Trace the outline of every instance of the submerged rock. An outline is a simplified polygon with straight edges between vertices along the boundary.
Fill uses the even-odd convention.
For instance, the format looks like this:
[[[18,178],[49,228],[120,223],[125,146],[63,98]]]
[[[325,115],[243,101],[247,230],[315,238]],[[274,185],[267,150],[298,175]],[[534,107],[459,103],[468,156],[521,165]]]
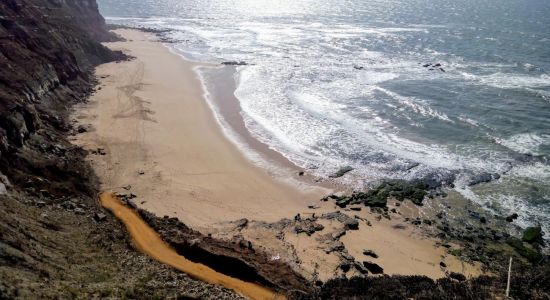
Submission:
[[[225,61],[220,64],[224,65],[228,65],[239,66],[247,65],[249,64],[243,61]]]
[[[347,173],[353,170],[354,169],[350,166],[346,166],[341,168],[337,171],[337,172],[329,176],[331,178],[338,178],[343,176]]]

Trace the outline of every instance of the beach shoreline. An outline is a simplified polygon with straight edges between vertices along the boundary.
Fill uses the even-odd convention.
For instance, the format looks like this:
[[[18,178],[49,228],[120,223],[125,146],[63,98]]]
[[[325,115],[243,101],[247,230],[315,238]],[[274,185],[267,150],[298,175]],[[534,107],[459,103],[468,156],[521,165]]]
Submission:
[[[205,92],[194,69],[199,64],[185,60],[158,42],[154,35],[135,30],[121,29],[115,31],[124,37],[126,41],[105,44],[112,49],[121,50],[136,58],[131,61],[101,65],[96,70],[99,86],[89,102],[77,108],[73,116],[84,129],[73,141],[93,154],[88,157],[101,181],[103,190],[110,190],[129,197],[140,208],[160,216],[176,217],[188,226],[217,238],[230,239],[235,236],[241,236],[263,251],[287,263],[306,278],[324,281],[342,274],[349,276],[360,274],[361,266],[349,272],[342,267],[346,263],[366,261],[373,261],[384,269],[384,274],[423,275],[433,278],[440,278],[451,272],[460,272],[472,277],[480,274],[480,266],[461,262],[418,228],[403,225],[407,218],[400,213],[386,219],[365,209],[343,210],[332,203],[318,201],[332,191],[323,186],[303,184],[294,185],[251,163],[225,135],[204,97]],[[417,214],[416,208],[409,202],[398,208],[411,216]],[[297,229],[312,225],[320,231],[306,234]],[[286,168],[287,178],[295,177],[298,169]],[[378,254],[376,260],[364,254],[367,248]],[[397,208],[397,204],[391,201],[389,208]],[[356,224],[352,230],[348,228],[350,222]]]

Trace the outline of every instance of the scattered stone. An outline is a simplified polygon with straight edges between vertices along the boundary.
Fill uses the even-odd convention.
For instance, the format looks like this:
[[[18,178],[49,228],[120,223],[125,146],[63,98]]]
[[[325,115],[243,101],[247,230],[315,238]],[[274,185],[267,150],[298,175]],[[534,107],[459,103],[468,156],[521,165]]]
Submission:
[[[95,213],[93,219],[94,217],[94,220],[98,222],[102,222],[106,220],[107,216],[103,213]]]
[[[309,207],[307,208],[312,209],[317,209],[320,207],[314,204],[311,204],[307,206]]]
[[[343,243],[339,241],[336,241],[332,243],[325,249],[325,252],[328,254],[332,252],[339,252],[345,249],[345,247]]]
[[[138,171],[138,175],[143,175],[146,173],[143,171]]]
[[[77,132],[79,133],[83,133],[87,132],[87,131],[86,127],[85,127],[81,125],[77,127]]]
[[[107,154],[103,148],[97,148],[96,150],[92,150],[91,153],[95,155],[102,155],[102,156]]]
[[[383,274],[383,268],[378,265],[378,264],[371,262],[367,261],[363,261],[363,264],[364,266],[370,273],[375,274]]]
[[[297,174],[300,176],[304,176],[305,172],[304,174],[304,171],[301,171]]]
[[[354,66],[354,69],[358,70],[362,70],[365,68],[361,66]]]
[[[85,213],[84,209],[80,208],[75,208],[74,211],[74,213],[82,215],[86,214]]]
[[[234,222],[235,224],[235,229],[240,230],[248,226],[249,220],[245,218],[243,218]]]
[[[393,224],[392,228],[399,229],[406,229],[406,226],[403,224],[399,223],[394,225]]]
[[[439,263],[440,267],[445,268],[448,266],[442,261]]]
[[[356,211],[360,211],[363,209],[360,207],[350,207],[351,210]]]
[[[37,207],[42,207],[46,206],[46,202],[44,201],[37,201],[36,204]]]
[[[482,224],[486,224],[487,222],[487,221],[486,217],[482,217],[484,216],[480,217],[480,219],[479,219]]]
[[[367,256],[374,257],[372,258],[376,258],[380,257],[372,250],[369,250],[367,249],[363,251],[363,254]]]
[[[462,282],[466,280],[466,279],[465,275],[464,275],[460,273],[452,272],[449,274],[449,278],[453,279],[457,281]]]
[[[345,273],[347,273],[351,268],[351,264],[349,262],[345,261],[344,261],[340,263],[339,268]]]
[[[369,270],[362,264],[358,262],[354,262],[354,266],[357,271],[362,274],[365,275],[369,273]]]
[[[353,256],[352,256],[348,253],[345,251],[343,251],[339,253],[341,257],[345,260],[349,261],[353,261],[355,260]]]
[[[342,230],[339,230],[332,234],[332,238],[335,240],[339,239],[340,238],[346,234],[346,230],[344,229],[340,229]]]
[[[351,219],[351,218],[347,220],[344,223],[345,228],[349,230],[358,230],[359,228],[359,222],[355,219]]]

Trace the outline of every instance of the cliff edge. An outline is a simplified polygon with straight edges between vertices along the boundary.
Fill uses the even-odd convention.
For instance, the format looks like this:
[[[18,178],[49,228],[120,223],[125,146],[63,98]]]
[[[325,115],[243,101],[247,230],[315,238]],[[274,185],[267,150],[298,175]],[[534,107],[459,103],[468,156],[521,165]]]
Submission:
[[[85,102],[95,85],[93,66],[126,58],[122,53],[110,51],[99,42],[116,40],[116,36],[107,31],[104,20],[99,13],[95,0],[1,0],[0,5],[0,299],[21,299],[130,298],[142,299],[176,297],[231,299],[240,298],[231,291],[194,280],[135,251],[121,224],[97,204],[98,182],[85,159],[86,152],[68,142],[68,137],[78,131],[68,118],[73,103]]]

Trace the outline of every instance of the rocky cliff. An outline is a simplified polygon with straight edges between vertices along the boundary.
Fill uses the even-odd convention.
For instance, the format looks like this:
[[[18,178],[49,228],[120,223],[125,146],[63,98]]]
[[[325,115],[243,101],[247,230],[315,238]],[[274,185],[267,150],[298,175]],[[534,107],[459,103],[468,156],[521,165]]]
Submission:
[[[98,11],[95,0],[0,0],[0,299],[25,299],[124,298],[137,299],[189,297],[231,299],[240,298],[230,291],[194,280],[154,261],[134,250],[121,224],[99,206],[96,200],[97,180],[84,159],[86,152],[68,142],[67,138],[75,131],[68,118],[72,104],[87,100],[94,87],[93,67],[98,64],[126,58],[122,53],[113,52],[101,45],[99,41],[111,41],[116,38],[106,30],[104,21]]]

